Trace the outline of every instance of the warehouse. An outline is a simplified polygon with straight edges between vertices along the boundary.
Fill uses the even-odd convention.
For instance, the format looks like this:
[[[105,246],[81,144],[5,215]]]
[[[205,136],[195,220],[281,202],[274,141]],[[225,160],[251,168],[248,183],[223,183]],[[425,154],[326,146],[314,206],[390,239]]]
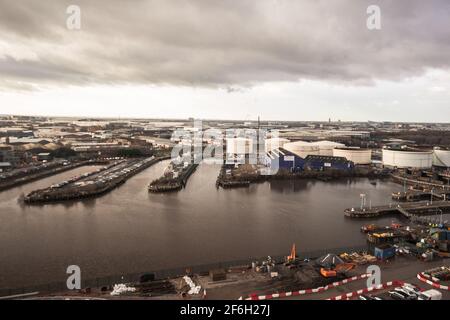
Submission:
[[[450,149],[441,147],[436,147],[435,149],[434,147],[433,158],[433,166],[449,168],[450,166]]]
[[[354,148],[339,147],[334,149],[333,150],[333,156],[338,157],[343,157],[350,161],[351,161],[356,165],[364,165],[371,164],[372,151],[370,149]]]
[[[424,169],[428,169],[432,167],[433,161],[433,151],[429,150],[414,149],[410,148],[394,149],[389,149],[385,148],[382,152],[383,156],[383,166],[393,168],[407,168]]]
[[[268,165],[269,163],[272,170],[276,170],[280,169],[285,170],[292,172],[297,172],[302,171],[305,163],[305,160],[297,155],[282,148],[277,149],[267,152]]]
[[[354,164],[350,161],[343,157],[325,156],[314,155],[310,155],[305,158],[305,162],[304,169],[307,170],[307,169],[312,170],[317,170],[322,171],[327,169],[344,170],[351,170],[354,168]]]

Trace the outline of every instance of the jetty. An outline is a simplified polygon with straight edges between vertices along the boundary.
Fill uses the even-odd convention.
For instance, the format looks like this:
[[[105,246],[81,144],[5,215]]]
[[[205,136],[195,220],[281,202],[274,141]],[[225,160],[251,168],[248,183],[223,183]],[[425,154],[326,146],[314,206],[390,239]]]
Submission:
[[[392,199],[398,201],[410,202],[414,201],[429,200],[441,200],[445,201],[450,198],[450,189],[446,190],[439,189],[435,190],[428,190],[430,191],[413,190],[409,190],[401,192],[396,192],[392,193]]]
[[[159,193],[170,192],[174,191],[178,191],[185,187],[190,176],[194,173],[198,166],[198,164],[194,163],[193,164],[189,164],[185,167],[184,167],[180,173],[174,172],[167,173],[163,176],[151,182],[148,187],[148,192]]]
[[[422,201],[418,202],[413,202],[401,204],[391,204],[387,205],[366,207],[350,208],[345,209],[344,212],[345,216],[351,218],[371,218],[386,215],[399,214],[409,219],[416,218],[420,216],[433,215],[450,212],[450,201]]]
[[[107,192],[126,182],[126,180],[145,169],[164,159],[162,158],[149,157],[151,158],[141,158],[117,161],[96,171],[77,176],[44,189],[35,190],[25,196],[22,200],[28,204],[34,204],[72,200],[87,198],[98,196]]]
[[[106,160],[82,160],[80,161],[71,162],[67,161],[56,161],[53,163],[44,164],[40,166],[31,168],[20,169],[16,172],[5,178],[0,180],[0,191],[6,190],[12,188],[35,181],[67,171],[78,168],[83,166],[96,165],[101,165],[109,162]]]

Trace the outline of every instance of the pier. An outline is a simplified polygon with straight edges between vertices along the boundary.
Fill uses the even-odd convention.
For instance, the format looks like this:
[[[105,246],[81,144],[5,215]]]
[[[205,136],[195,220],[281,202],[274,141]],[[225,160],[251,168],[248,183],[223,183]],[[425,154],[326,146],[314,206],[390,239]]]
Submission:
[[[422,188],[429,189],[440,189],[444,191],[450,191],[450,185],[438,180],[428,179],[424,180],[424,178],[416,177],[405,177],[401,175],[397,174],[391,174],[391,178],[392,178],[394,182],[401,183],[401,184],[414,186],[416,189],[420,187]]]
[[[25,184],[38,180],[61,173],[67,171],[84,166],[93,165],[104,164],[108,162],[105,160],[83,160],[70,163],[65,162],[67,161],[61,161],[57,163],[51,163],[42,165],[41,168],[36,168],[35,170],[29,169],[33,173],[29,174],[26,174],[19,170],[18,173],[7,178],[0,182],[0,191],[2,191]]]
[[[29,204],[33,204],[71,200],[75,200],[97,196],[105,193],[126,182],[126,180],[145,169],[164,159],[151,157],[143,159],[141,158],[137,159],[123,160],[117,161],[101,169],[75,177],[69,180],[53,185],[48,188],[33,191],[23,198],[24,202]]]
[[[352,218],[369,218],[378,217],[383,215],[396,214],[400,214],[406,218],[411,219],[426,215],[433,215],[450,212],[450,201],[424,201],[420,202],[414,202],[401,204],[394,204],[378,206],[353,208],[344,209],[345,216]]]
[[[148,187],[148,192],[158,193],[178,191],[185,187],[190,176],[194,173],[198,166],[195,162],[194,164],[190,164],[185,168],[175,177],[172,172],[172,177],[168,177],[164,176],[151,182]]]
[[[402,201],[409,202],[413,201],[430,200],[441,200],[445,201],[450,198],[450,189],[444,190],[439,189],[437,190],[428,191],[414,190],[409,190],[401,192],[396,192],[392,193],[392,199],[398,201]]]

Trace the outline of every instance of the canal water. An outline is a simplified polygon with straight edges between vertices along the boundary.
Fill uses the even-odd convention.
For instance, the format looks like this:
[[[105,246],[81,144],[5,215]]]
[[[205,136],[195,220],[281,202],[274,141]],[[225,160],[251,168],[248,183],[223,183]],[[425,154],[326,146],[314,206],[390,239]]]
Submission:
[[[365,239],[358,229],[372,220],[356,221],[343,217],[344,208],[360,205],[360,193],[367,193],[367,203],[371,200],[374,205],[388,203],[392,191],[400,191],[403,187],[388,181],[377,181],[376,185],[371,184],[368,179],[345,180],[330,182],[300,180],[267,182],[253,185],[248,188],[226,190],[214,188],[219,166],[202,164],[190,178],[185,189],[177,193],[163,194],[149,194],[146,188],[149,182],[161,175],[168,162],[164,161],[153,166],[133,177],[118,188],[98,198],[81,201],[30,207],[19,202],[20,195],[38,188],[43,188],[78,174],[90,171],[97,167],[79,168],[0,193],[0,288],[17,287],[66,280],[65,272],[68,265],[80,265],[83,277],[90,278],[150,271],[154,270],[273,255],[289,254],[292,243],[296,243],[299,252],[330,248],[360,245],[365,244]],[[380,224],[391,224],[392,217],[375,220]]]

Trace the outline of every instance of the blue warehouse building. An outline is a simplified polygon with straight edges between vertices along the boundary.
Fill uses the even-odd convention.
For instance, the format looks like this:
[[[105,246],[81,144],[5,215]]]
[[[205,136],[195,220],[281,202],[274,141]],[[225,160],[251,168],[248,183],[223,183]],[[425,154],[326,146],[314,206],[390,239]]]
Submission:
[[[282,148],[278,148],[270,151],[266,153],[268,163],[272,169],[276,169],[287,170],[291,172],[298,172],[303,170],[305,162],[305,160],[293,153]]]
[[[294,153],[282,148],[277,148],[266,153],[267,165],[274,170],[285,170],[291,172],[300,172],[306,170],[323,171],[329,169],[344,171],[349,171],[354,169],[354,163],[343,157],[326,156],[318,155],[309,155],[305,158],[300,157]]]
[[[323,170],[330,169],[346,171],[353,170],[354,166],[353,162],[349,161],[343,157],[326,156],[316,155],[308,155],[305,159],[304,169],[323,171]]]

